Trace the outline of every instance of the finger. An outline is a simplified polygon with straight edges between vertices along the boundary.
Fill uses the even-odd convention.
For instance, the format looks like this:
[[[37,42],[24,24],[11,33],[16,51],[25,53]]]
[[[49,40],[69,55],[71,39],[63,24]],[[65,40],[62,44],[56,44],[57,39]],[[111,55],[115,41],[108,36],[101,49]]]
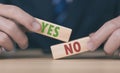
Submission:
[[[114,32],[113,33],[110,37],[106,43],[104,47],[105,52],[110,55],[112,55],[114,51],[115,52],[120,46],[120,29],[118,29]]]
[[[11,19],[14,20],[20,24],[24,26],[31,31],[36,32],[40,31],[40,24],[30,15],[18,7],[11,5],[6,5],[0,4],[0,15]]]
[[[5,47],[3,48],[7,48],[5,49],[9,51],[13,49],[14,49],[14,45],[12,41],[6,33],[5,35],[5,33],[0,31],[0,46]],[[0,49],[0,51],[1,51],[1,50]]]
[[[4,32],[10,36],[19,46],[19,47],[23,49],[27,48],[28,44],[28,39],[26,35],[25,36],[25,32],[24,34],[20,29],[19,27],[18,29],[18,27],[13,21],[6,19],[2,17],[0,17],[0,30]]]
[[[107,22],[97,31],[95,33],[91,38],[90,36],[90,41],[88,42],[88,46],[87,46],[89,50],[94,51],[95,50],[107,39],[112,33],[114,31],[120,27],[119,22],[120,24],[120,16],[118,17],[113,19]]]

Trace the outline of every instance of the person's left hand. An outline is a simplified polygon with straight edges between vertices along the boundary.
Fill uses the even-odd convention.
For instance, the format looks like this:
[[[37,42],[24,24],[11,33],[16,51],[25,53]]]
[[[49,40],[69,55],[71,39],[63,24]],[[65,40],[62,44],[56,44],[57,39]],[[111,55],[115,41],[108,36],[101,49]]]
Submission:
[[[88,49],[92,51],[96,50],[102,43],[106,42],[104,46],[104,50],[107,54],[112,55],[116,50],[120,48],[120,16],[117,17],[107,22],[98,30],[93,34],[90,36],[90,41],[88,43]]]

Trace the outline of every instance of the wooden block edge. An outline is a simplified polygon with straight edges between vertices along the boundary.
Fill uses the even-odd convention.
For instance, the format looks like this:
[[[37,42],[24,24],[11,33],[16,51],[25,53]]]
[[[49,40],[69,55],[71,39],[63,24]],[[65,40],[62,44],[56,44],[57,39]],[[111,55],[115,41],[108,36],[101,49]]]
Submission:
[[[52,57],[53,57],[53,59],[57,60],[58,59],[64,58],[64,57],[57,58],[53,55],[52,47],[56,46],[56,45],[65,44],[65,43],[56,44],[49,47],[51,48]],[[90,39],[90,37],[83,37],[83,38],[75,39],[75,40],[73,40],[66,43],[69,43],[75,41],[75,40],[83,39],[86,38],[86,39]],[[72,55],[65,56],[65,57],[72,56]],[[80,53],[83,53],[83,52],[80,52]],[[76,55],[76,54],[73,54],[73,55]],[[85,50],[84,52],[86,52]],[[88,50],[89,51],[89,50]],[[77,54],[78,54],[78,53]]]
[[[46,21],[44,22],[50,23],[57,26],[64,28],[70,31],[69,38],[67,40],[59,39],[49,36],[48,36],[44,34],[42,34],[38,32],[36,33],[43,35],[47,37],[51,37],[50,38],[58,40],[64,42],[68,42],[70,39],[72,33],[72,29],[67,27],[62,26],[51,22],[47,21],[37,18],[35,18],[39,23],[39,20]]]

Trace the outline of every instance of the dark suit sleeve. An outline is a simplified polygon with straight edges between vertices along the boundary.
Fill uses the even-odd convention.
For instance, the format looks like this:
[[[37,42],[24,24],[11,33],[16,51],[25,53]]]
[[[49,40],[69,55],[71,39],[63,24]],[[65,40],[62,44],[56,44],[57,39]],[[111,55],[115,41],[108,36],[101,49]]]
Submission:
[[[7,4],[11,4],[10,0],[0,0],[0,3]]]
[[[120,0],[118,0],[118,7],[117,5],[118,9],[117,7],[118,13],[119,16],[120,14]]]

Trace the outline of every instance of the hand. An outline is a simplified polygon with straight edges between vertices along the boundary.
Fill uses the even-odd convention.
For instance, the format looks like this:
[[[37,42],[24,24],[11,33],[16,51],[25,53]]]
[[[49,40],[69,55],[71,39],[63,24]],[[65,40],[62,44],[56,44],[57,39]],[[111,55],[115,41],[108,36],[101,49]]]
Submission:
[[[17,7],[12,5],[8,5],[0,4],[0,46],[5,48],[7,51],[8,49],[8,51],[13,49],[14,48],[13,41],[17,43],[18,44],[20,48],[24,49],[27,48],[28,44],[28,39],[21,27],[23,27],[30,31],[35,32],[41,31],[40,30],[40,25],[32,16],[25,12],[21,9]]]
[[[97,49],[100,45],[106,41],[105,45],[104,46],[104,50],[107,54],[112,55],[116,50],[120,48],[120,16],[117,17],[107,22],[98,30],[93,34],[90,36],[90,41],[88,42],[88,46],[89,50],[93,51]]]

